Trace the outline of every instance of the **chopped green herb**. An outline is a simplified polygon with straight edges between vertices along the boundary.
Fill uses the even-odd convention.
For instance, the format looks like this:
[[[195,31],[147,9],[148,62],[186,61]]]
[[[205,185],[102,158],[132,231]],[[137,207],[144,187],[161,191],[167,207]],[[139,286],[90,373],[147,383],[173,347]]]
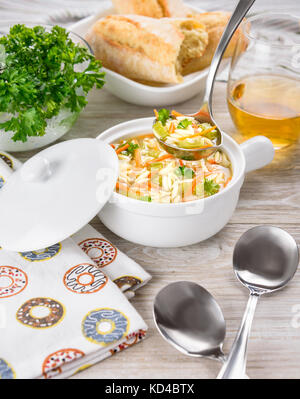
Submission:
[[[192,124],[192,121],[188,119],[184,119],[182,120],[181,120],[179,124],[178,123],[177,128],[181,129],[185,129],[190,125]]]
[[[151,196],[143,196],[139,198],[141,200],[147,202],[151,202],[152,201]]]
[[[127,155],[131,154],[133,155],[135,150],[140,147],[139,146],[138,144],[131,143],[133,142],[128,142],[129,146],[125,151],[126,152],[129,154]]]
[[[220,185],[216,183],[212,180],[205,179],[204,184],[204,189],[205,193],[209,196],[216,194],[219,190],[220,189]]]
[[[128,142],[124,142],[118,145],[116,149],[118,149],[122,147],[124,147],[124,145],[128,144],[129,146],[128,148],[123,150],[121,153],[121,154],[126,155],[133,155],[135,150],[140,147],[138,146],[140,145],[134,143],[130,141],[126,141]]]
[[[175,174],[179,177],[183,177],[187,179],[191,179],[195,176],[195,172],[190,168],[185,167],[187,166],[180,166],[175,170]]]
[[[163,126],[165,126],[167,121],[168,120],[170,115],[170,111],[166,109],[160,109],[158,112],[158,116],[157,120],[161,122]]]
[[[50,32],[40,25],[30,28],[18,23],[12,27],[8,35],[0,37],[0,47],[4,47],[5,55],[4,60],[1,65],[0,82],[0,112],[8,114],[9,119],[4,122],[0,123],[0,128],[14,133],[12,140],[26,142],[29,136],[44,136],[47,125],[47,120],[57,115],[64,107],[77,115],[87,104],[86,95],[94,86],[101,88],[104,83],[104,74],[101,70],[101,62],[95,59],[89,52],[87,48],[73,42],[64,28],[55,25]],[[87,63],[82,72],[78,71],[78,65]]]

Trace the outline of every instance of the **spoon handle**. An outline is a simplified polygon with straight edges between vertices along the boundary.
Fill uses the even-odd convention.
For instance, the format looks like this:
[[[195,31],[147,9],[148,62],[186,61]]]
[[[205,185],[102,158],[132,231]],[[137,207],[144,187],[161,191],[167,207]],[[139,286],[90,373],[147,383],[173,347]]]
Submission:
[[[259,294],[251,292],[238,334],[237,335],[227,359],[217,377],[219,379],[241,379],[245,378],[246,367],[247,349],[248,340],[255,311],[258,299],[260,296]]]
[[[217,48],[212,59],[207,79],[206,85],[206,89],[203,101],[204,105],[208,105],[209,109],[212,110],[212,95],[215,78],[219,66],[223,55],[226,49],[229,42],[236,30],[255,0],[240,0],[233,13],[224,31]]]

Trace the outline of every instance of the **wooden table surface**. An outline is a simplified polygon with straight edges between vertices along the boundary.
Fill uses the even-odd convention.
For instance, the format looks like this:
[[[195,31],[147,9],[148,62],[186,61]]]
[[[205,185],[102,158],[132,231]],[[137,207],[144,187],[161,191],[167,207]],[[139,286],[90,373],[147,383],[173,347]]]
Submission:
[[[223,230],[212,238],[193,246],[169,249],[160,249],[133,244],[116,236],[104,227],[99,220],[95,219],[92,224],[119,248],[145,268],[154,277],[150,283],[138,290],[132,302],[149,326],[148,338],[139,344],[108,359],[78,374],[74,378],[215,378],[221,365],[213,360],[190,358],[178,352],[164,341],[155,328],[152,317],[152,305],[155,294],[168,283],[180,280],[189,280],[197,282],[202,285],[214,295],[223,310],[227,325],[227,333],[223,351],[227,353],[231,346],[247,302],[248,292],[236,279],[232,270],[232,252],[235,243],[242,233],[256,225],[262,224],[275,225],[286,229],[299,243],[300,237],[300,186],[299,182],[300,162],[300,146],[278,153],[271,165],[248,175],[242,188],[238,206],[231,220]],[[300,275],[299,271],[287,288],[270,296],[264,296],[258,305],[254,321],[248,349],[248,365],[247,372],[250,378],[300,378]],[[101,132],[115,124],[135,118],[150,116],[153,111],[148,107],[139,107],[125,103],[103,89],[91,93],[88,105],[71,131],[63,139],[69,139],[79,137],[95,137]],[[225,100],[226,88],[224,83],[217,83],[215,90],[215,113],[222,129],[235,137],[236,133],[228,113]],[[196,98],[175,107],[182,112],[190,112],[197,109],[201,102],[202,92]],[[23,161],[34,154],[33,152],[15,154]],[[271,0],[264,0],[255,4],[270,9]],[[296,1],[288,0],[286,7],[296,6]]]
[[[255,225],[264,224],[275,225],[286,229],[299,243],[300,237],[300,186],[299,182],[300,162],[300,146],[277,154],[271,165],[248,175],[242,188],[238,206],[232,218],[225,228],[215,236],[198,244],[182,248],[162,249],[140,246],[120,238],[104,227],[98,219],[94,219],[92,224],[121,250],[143,266],[153,277],[149,284],[138,290],[132,302],[149,326],[148,338],[139,344],[108,359],[78,374],[72,378],[212,378],[218,374],[220,363],[211,360],[190,358],[178,352],[164,341],[156,330],[152,317],[152,305],[155,294],[168,283],[180,280],[188,280],[198,282],[211,292],[219,303],[224,313],[227,325],[227,333],[224,349],[227,354],[238,328],[247,301],[248,291],[236,279],[232,270],[232,252],[235,243],[242,233]],[[252,378],[300,378],[300,271],[286,289],[269,296],[264,296],[258,305],[253,325],[249,347],[247,374]],[[79,137],[95,137],[101,132],[115,124],[135,118],[145,117],[152,114],[152,109],[124,103],[103,89],[91,93],[89,103],[74,127],[63,139],[69,139]],[[228,113],[225,98],[227,86],[223,83],[217,83],[215,90],[215,111],[217,119],[224,130],[236,138],[236,133]],[[175,107],[182,112],[195,111],[201,102],[202,93],[189,101]],[[27,152],[16,155],[23,161],[33,154]]]

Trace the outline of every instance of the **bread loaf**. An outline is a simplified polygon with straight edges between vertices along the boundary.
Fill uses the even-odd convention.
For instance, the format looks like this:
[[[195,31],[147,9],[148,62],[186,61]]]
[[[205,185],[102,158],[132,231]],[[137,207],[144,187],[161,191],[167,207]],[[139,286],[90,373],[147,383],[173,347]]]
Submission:
[[[220,11],[218,12],[196,13],[189,13],[188,16],[198,21],[199,23],[204,25],[208,34],[208,44],[205,52],[202,57],[193,59],[190,63],[186,65],[182,72],[185,75],[205,68],[209,66],[222,35],[231,15],[230,13]],[[240,37],[242,40],[242,32],[240,26],[233,36],[225,52],[224,57],[230,57],[233,55],[236,45],[236,44]],[[240,49],[242,52],[246,46],[245,40]]]
[[[208,35],[203,25],[192,19],[157,19],[135,15],[111,15],[97,21],[86,35],[86,39],[93,49],[96,58],[101,60],[104,66],[125,76],[132,79],[165,83],[178,83],[182,81],[182,72],[195,58],[200,59],[206,48],[208,41]]]
[[[188,8],[184,4],[182,0],[111,0],[116,10],[120,14],[133,14],[146,16],[154,18],[171,17],[184,17],[188,12]]]
[[[209,66],[220,39],[230,17],[230,13],[221,11],[204,13],[192,12],[189,8],[185,6],[182,0],[112,0],[117,12],[144,15],[156,18],[171,17],[185,17],[183,18],[189,17],[197,20],[200,24],[204,24],[209,36],[209,41],[204,54],[200,59],[196,57],[184,65],[181,71],[184,75],[203,69]],[[240,27],[234,35],[227,48],[224,57],[228,57],[232,56],[237,42],[242,35]],[[246,43],[241,43],[240,51],[246,48]]]

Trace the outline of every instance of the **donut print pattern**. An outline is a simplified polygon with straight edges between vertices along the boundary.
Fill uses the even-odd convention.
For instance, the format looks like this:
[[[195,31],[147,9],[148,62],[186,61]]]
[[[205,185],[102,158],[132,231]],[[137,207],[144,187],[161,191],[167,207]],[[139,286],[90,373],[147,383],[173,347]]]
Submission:
[[[82,325],[82,330],[83,334],[90,342],[104,346],[111,344],[119,340],[124,337],[127,333],[129,329],[129,321],[125,315],[119,311],[114,309],[106,308],[101,309],[96,309],[88,313],[83,320]]]
[[[28,279],[26,273],[20,269],[15,267],[9,266],[0,266],[0,299],[10,297],[19,293],[24,290],[28,283]]]
[[[0,177],[0,189],[4,186],[5,182],[4,178],[1,176]]]
[[[146,333],[147,332],[141,329],[137,332],[139,333],[133,333],[127,336],[126,335],[126,340],[115,348],[110,350],[111,355],[113,355],[129,347],[134,345],[139,342],[145,337]]]
[[[83,263],[73,267],[66,272],[64,276],[63,282],[67,289],[75,293],[82,294],[89,294],[94,293],[102,289],[107,283],[108,279],[99,268],[91,264],[87,263]]]
[[[122,276],[112,281],[121,289],[126,286],[129,288],[131,288],[142,283],[142,281],[140,278],[131,276]]]
[[[9,364],[9,363],[4,360],[5,359],[0,358],[0,379],[15,379],[16,377],[15,371],[13,369]]]
[[[82,371],[83,371],[91,367],[93,364],[85,364],[83,365],[76,370],[72,375],[74,375],[81,372]]]
[[[20,252],[20,255],[25,259],[32,262],[45,261],[50,259],[57,255],[60,252],[61,248],[61,243],[58,243],[39,251],[36,251]]]
[[[40,329],[52,327],[59,323],[63,319],[65,312],[65,310],[62,304],[55,300],[50,298],[38,297],[40,298],[33,298],[27,301],[19,308],[17,312],[16,317],[18,321],[26,326],[33,328]]]
[[[117,249],[108,241],[104,239],[100,238],[91,238],[83,241],[79,243],[80,248],[100,267],[104,267],[108,265],[114,261],[117,255]]]
[[[13,168],[13,163],[12,159],[5,154],[1,153],[0,152],[0,157],[12,170]]]
[[[62,372],[62,366],[67,363],[71,362],[80,358],[86,354],[80,350],[72,348],[68,348],[66,349],[62,349],[55,352],[46,357],[43,363],[42,368],[42,372],[43,376],[47,379],[52,378]]]

